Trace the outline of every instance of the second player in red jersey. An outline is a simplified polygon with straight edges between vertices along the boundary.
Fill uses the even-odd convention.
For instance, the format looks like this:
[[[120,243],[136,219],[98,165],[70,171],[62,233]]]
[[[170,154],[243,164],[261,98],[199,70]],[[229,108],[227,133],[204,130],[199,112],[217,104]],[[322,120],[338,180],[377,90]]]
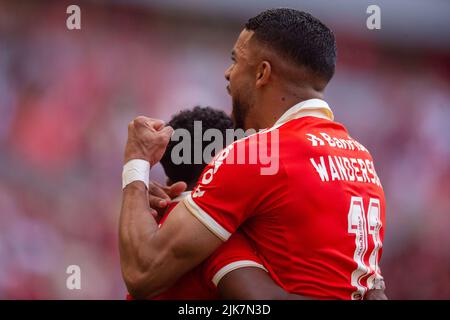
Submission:
[[[217,286],[224,276],[230,272],[240,268],[247,267],[258,268],[266,270],[256,252],[246,237],[241,232],[237,232],[225,243],[206,261],[183,276],[169,289],[162,294],[151,299],[156,300],[215,300],[220,298]],[[181,199],[189,193],[187,193],[174,200],[168,208],[166,213],[160,221],[161,226],[165,219],[169,216],[171,211]]]

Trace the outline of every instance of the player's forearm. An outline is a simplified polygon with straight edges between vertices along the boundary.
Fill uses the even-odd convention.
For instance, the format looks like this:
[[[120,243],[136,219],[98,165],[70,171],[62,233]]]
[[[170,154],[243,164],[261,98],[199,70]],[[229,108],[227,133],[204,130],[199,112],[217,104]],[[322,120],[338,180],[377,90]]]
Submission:
[[[221,298],[227,300],[308,300],[310,299],[303,296],[288,293],[280,288],[280,290],[276,289],[277,290],[265,290],[261,291],[255,290],[253,291],[245,290],[230,292],[221,292]]]
[[[147,190],[142,182],[137,181],[130,184],[124,189],[120,221],[119,242],[121,266],[124,280],[130,293],[136,298],[144,298],[157,289],[152,286],[152,280],[149,273],[154,270],[160,255],[157,248],[155,248],[156,243],[152,240],[158,228],[156,221],[151,215],[148,205]]]
[[[259,268],[249,267],[244,267],[231,271],[222,278],[218,285],[219,293],[222,299],[233,300],[306,300],[306,297],[289,293],[275,283],[268,273]]]
[[[156,221],[152,218],[148,202],[148,192],[144,185],[148,180],[148,174],[149,168],[159,162],[164,153],[173,131],[170,126],[165,126],[163,121],[141,116],[128,123],[128,136],[124,156],[124,169],[122,174],[124,187],[120,221],[119,243],[121,266],[124,279],[130,293],[136,298],[144,298],[158,294],[170,286],[175,280],[178,272],[176,261],[177,248],[167,245],[173,234],[169,231],[158,237],[160,233]],[[174,235],[178,232],[180,228],[175,228]]]

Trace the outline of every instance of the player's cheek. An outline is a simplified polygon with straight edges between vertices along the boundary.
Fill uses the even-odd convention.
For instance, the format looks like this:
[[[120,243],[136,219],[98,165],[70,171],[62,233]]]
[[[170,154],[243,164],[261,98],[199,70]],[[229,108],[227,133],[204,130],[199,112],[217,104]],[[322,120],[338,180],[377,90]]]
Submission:
[[[239,82],[242,77],[242,74],[240,73],[238,68],[234,67],[231,72],[230,77],[230,82],[229,80],[230,87],[230,89],[233,93],[233,89],[237,87]]]

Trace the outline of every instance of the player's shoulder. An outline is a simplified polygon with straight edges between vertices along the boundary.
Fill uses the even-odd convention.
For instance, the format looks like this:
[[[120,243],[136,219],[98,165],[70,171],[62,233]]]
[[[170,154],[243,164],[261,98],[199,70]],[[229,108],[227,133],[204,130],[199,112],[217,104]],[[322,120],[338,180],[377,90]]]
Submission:
[[[291,135],[287,134],[284,136],[290,136],[296,138],[301,138],[296,142],[305,144],[306,147],[321,148],[321,147],[326,148],[331,151],[345,150],[349,151],[362,152],[366,153],[370,158],[370,152],[365,146],[356,139],[352,137],[346,127],[341,123],[331,120],[308,117],[305,121],[295,123],[293,122],[286,126],[286,132],[291,132],[295,133]]]
[[[280,141],[280,134],[284,137],[286,137],[293,133],[297,133],[301,130],[307,130],[309,123],[314,123],[314,120],[319,120],[319,118],[311,117],[307,117],[311,121],[304,121],[303,117],[300,122],[299,119],[293,120],[273,126],[268,128],[262,129],[258,131],[251,129],[247,130],[244,137],[235,141],[226,147],[223,151],[223,155],[228,155],[230,150],[234,150],[245,147],[256,147],[273,146],[274,142],[279,143]],[[216,158],[224,157],[219,153]]]
[[[210,163],[209,166],[219,168],[223,166],[236,170],[245,171],[251,173],[254,171],[259,171],[262,166],[265,166],[272,161],[278,156],[277,150],[280,141],[277,128],[271,128],[251,133],[244,137],[235,141],[219,152],[217,154]]]
[[[270,137],[273,133],[274,132],[278,130],[278,128],[276,127],[272,127],[270,128],[262,129],[258,131],[257,131],[253,129],[248,129],[244,134],[245,136],[239,139],[238,139],[229,145],[223,150],[230,149],[234,149],[245,146],[250,146],[263,143],[267,137]]]

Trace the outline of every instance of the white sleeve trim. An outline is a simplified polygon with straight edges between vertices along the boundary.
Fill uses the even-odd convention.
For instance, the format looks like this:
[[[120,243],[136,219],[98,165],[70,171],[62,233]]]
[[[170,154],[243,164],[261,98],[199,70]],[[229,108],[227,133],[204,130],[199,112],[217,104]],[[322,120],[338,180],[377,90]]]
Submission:
[[[223,241],[227,241],[232,234],[229,232],[218,223],[209,215],[194,202],[191,195],[187,195],[183,201],[186,206],[192,215],[193,215],[201,222],[212,232]]]
[[[217,287],[222,278],[227,274],[237,269],[245,267],[254,267],[262,269],[267,272],[269,271],[262,265],[261,264],[251,260],[239,260],[241,261],[236,261],[229,264],[223,267],[213,276],[212,281],[216,287]]]

